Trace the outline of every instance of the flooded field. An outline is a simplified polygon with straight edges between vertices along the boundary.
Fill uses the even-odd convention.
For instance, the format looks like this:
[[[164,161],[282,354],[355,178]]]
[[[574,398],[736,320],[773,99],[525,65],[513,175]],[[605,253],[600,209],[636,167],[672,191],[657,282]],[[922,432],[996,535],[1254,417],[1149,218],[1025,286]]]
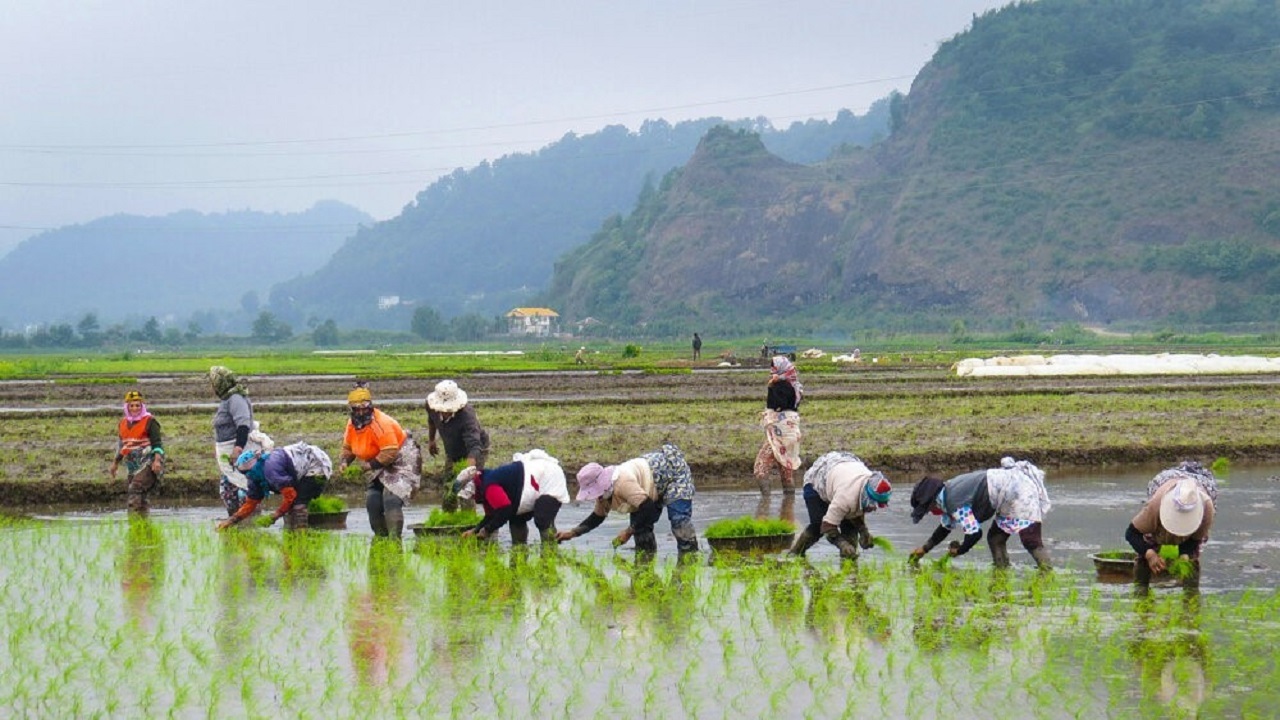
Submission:
[[[1122,533],[1156,467],[1048,479],[1054,507],[1046,519],[1046,537],[1059,570],[1044,576],[1012,545],[1013,572],[992,572],[984,545],[944,569],[929,558],[917,570],[906,567],[905,554],[929,534],[931,523],[910,524],[901,480],[890,509],[868,519],[872,532],[890,539],[895,550],[869,550],[858,564],[840,564],[833,549],[820,542],[805,559],[716,557],[705,550],[692,562],[676,563],[674,541],[659,523],[659,559],[648,564],[608,544],[622,517],[557,550],[507,548],[505,532],[490,546],[406,538],[403,551],[371,541],[362,509],[353,510],[348,531],[284,534],[277,530],[214,533],[215,507],[157,509],[150,521],[132,523],[120,513],[58,512],[0,525],[0,594],[10,635],[0,649],[0,705],[16,716],[65,717],[128,716],[531,717],[940,717],[957,715],[1059,717],[1271,717],[1280,692],[1273,642],[1280,636],[1280,528],[1275,521],[1276,468],[1234,468],[1224,483],[1199,591],[1163,584],[1138,593],[1131,585],[1099,582],[1087,556],[1097,550],[1123,547]],[[737,514],[805,515],[776,492],[763,507],[756,492],[704,492],[694,501],[697,526]],[[586,507],[565,507],[558,525],[568,528],[588,512]],[[406,518],[417,523],[429,508],[418,506]]]

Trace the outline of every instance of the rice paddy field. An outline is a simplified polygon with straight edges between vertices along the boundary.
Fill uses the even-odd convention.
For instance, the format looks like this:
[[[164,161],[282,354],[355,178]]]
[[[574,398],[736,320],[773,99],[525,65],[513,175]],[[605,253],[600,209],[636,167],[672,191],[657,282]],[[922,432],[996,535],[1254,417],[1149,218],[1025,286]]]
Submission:
[[[401,544],[372,540],[358,506],[347,532],[215,531],[213,507],[158,507],[148,520],[129,520],[123,513],[78,511],[9,520],[0,529],[0,601],[8,634],[0,650],[0,705],[13,717],[608,717],[951,717],[955,716],[1075,718],[1273,717],[1280,690],[1274,643],[1280,635],[1279,552],[1270,468],[1236,469],[1225,486],[1200,588],[1185,588],[1172,580],[1146,589],[1097,577],[1088,553],[1122,546],[1123,527],[1143,496],[1147,468],[1049,479],[1055,506],[1045,523],[1057,570],[1040,574],[1013,543],[1014,570],[994,572],[982,543],[970,555],[942,564],[937,552],[912,569],[904,555],[933,529],[928,521],[912,526],[902,497],[868,519],[872,532],[887,540],[854,563],[843,562],[824,541],[803,558],[701,552],[678,561],[665,521],[659,522],[659,556],[648,561],[608,544],[625,519],[612,516],[592,534],[556,547],[510,548],[504,530],[493,544],[408,537]],[[720,491],[699,494],[694,517],[699,526],[745,513],[794,521],[798,508],[783,495]],[[569,528],[590,510],[573,504],[563,509],[557,525]],[[432,508],[414,505],[407,520],[419,523]]]

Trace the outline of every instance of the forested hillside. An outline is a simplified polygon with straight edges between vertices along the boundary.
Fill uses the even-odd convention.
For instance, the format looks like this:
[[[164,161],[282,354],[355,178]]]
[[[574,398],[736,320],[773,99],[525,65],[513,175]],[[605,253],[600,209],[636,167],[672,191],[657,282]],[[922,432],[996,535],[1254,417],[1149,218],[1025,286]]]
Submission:
[[[271,311],[295,324],[307,317],[336,318],[339,325],[407,329],[414,311],[425,307],[445,317],[473,313],[488,318],[525,303],[548,286],[556,258],[586,243],[603,219],[632,208],[647,182],[656,183],[666,172],[687,162],[705,131],[725,121],[716,118],[672,124],[659,120],[647,122],[635,133],[619,125],[583,136],[571,134],[534,153],[509,155],[471,169],[460,169],[423,190],[398,217],[361,229],[324,267],[307,276],[277,286],[271,293]],[[868,145],[888,132],[888,103],[886,99],[862,117],[845,111],[832,121],[808,121],[777,131],[763,119],[734,123],[757,130],[774,151],[797,162],[816,162],[843,145]]]
[[[1020,3],[976,18],[971,29],[942,45],[907,94],[891,102],[892,137],[866,151],[850,150],[814,167],[798,167],[773,158],[750,135],[724,129],[711,133],[687,166],[671,174],[628,215],[607,221],[586,248],[562,258],[545,303],[624,328],[643,323],[677,333],[693,328],[808,330],[869,326],[917,329],[1038,322],[1210,325],[1274,322],[1280,307],[1280,169],[1275,151],[1280,132],[1280,5],[1260,2],[1042,0]]]

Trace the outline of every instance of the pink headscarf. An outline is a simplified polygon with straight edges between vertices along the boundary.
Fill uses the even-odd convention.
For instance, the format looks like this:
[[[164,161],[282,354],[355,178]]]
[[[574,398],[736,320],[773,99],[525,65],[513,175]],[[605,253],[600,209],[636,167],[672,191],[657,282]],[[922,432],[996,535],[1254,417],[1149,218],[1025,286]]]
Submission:
[[[793,363],[786,357],[781,355],[773,356],[772,363],[772,375],[787,381],[791,384],[795,392],[797,406],[800,402],[803,394],[803,387],[798,378],[798,373]]]
[[[144,402],[141,393],[135,391],[131,391],[125,394],[124,411],[124,416],[127,422],[132,424],[145,419],[151,416]],[[128,407],[130,402],[139,402],[141,405],[141,410],[136,414],[131,414]]]

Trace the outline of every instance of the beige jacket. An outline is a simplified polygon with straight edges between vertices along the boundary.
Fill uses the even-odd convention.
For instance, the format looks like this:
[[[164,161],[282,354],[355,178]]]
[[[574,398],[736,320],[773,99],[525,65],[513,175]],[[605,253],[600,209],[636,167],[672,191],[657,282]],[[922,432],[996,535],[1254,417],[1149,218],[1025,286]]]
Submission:
[[[845,519],[854,520],[864,514],[861,498],[867,482],[872,476],[872,472],[866,465],[856,462],[842,462],[832,467],[828,474],[825,486],[827,497],[823,497],[820,491],[819,496],[831,503],[822,520],[823,523],[837,526]]]
[[[644,458],[636,458],[618,465],[615,470],[611,494],[597,498],[593,513],[600,516],[605,516],[611,511],[631,514],[646,500],[657,500],[657,492],[650,466]]]

